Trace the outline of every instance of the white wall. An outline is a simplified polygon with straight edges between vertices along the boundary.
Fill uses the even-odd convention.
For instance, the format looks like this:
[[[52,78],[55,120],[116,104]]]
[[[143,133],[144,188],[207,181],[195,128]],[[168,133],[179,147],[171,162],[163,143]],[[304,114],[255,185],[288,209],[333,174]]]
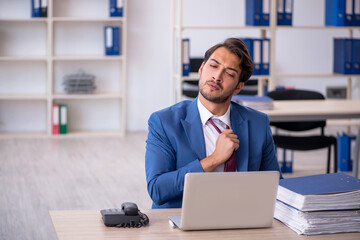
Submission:
[[[171,19],[170,10],[171,0],[128,0],[128,112],[127,127],[128,131],[146,130],[148,118],[152,112],[170,106],[170,40],[171,28],[170,23]],[[288,29],[277,31],[276,55],[277,71],[283,73],[332,73],[333,55],[332,42],[334,37],[348,37],[348,30],[310,30]],[[184,0],[184,24],[244,25],[245,19],[244,0]],[[246,31],[222,30],[186,30],[183,35],[191,39],[190,53],[191,57],[203,56],[205,50],[228,37],[246,37],[259,36],[259,30]],[[294,8],[293,25],[310,25],[320,26],[324,25],[324,14],[325,0],[294,0]],[[347,86],[346,78],[318,79],[300,78],[292,79],[279,79],[278,83],[298,88],[318,90],[325,94],[326,86]],[[358,85],[354,85],[356,96]],[[355,37],[359,37],[359,33],[355,33]]]

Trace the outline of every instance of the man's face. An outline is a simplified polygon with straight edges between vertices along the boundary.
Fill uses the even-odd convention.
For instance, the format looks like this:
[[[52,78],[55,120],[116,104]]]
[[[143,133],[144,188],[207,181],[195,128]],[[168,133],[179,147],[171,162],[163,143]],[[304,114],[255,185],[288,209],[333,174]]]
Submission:
[[[199,70],[199,77],[200,75],[199,86],[200,94],[207,100],[214,103],[223,103],[227,101],[231,98],[233,94],[237,94],[244,85],[243,81],[239,83],[240,70],[239,66],[240,58],[234,54],[224,47],[219,47],[221,48],[216,49],[210,57],[207,62],[202,64]]]

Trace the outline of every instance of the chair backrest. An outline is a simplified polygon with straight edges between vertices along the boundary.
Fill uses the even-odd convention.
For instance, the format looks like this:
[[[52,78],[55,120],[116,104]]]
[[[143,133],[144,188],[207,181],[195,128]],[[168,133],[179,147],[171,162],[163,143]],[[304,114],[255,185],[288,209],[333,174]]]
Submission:
[[[268,93],[268,97],[269,97],[275,100],[307,100],[326,99],[321,93],[313,91],[307,90],[276,90]],[[281,129],[292,131],[302,131],[314,129],[321,127],[323,135],[323,129],[326,125],[326,121],[303,121],[301,122],[270,122],[270,125],[274,126]]]

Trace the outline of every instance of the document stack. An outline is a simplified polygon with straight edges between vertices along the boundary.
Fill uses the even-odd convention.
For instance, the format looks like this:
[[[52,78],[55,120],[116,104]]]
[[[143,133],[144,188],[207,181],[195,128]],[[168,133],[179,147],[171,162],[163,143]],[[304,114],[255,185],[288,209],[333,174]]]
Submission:
[[[79,71],[79,72],[75,74],[71,74],[64,77],[64,79],[63,83],[65,92],[69,94],[84,93],[93,93],[96,88],[95,83],[95,76],[90,74],[87,74],[80,70]]]
[[[347,232],[360,232],[360,180],[354,177],[341,173],[333,173],[331,174],[325,174],[310,176],[285,179],[280,180],[279,185],[275,210],[274,217],[288,226],[293,230],[299,234],[311,235]]]
[[[274,105],[273,104],[273,100],[270,98],[266,96],[262,96],[244,95],[235,95],[232,97],[232,101],[236,102],[244,106],[246,106],[252,108],[256,110],[269,110],[273,109]]]

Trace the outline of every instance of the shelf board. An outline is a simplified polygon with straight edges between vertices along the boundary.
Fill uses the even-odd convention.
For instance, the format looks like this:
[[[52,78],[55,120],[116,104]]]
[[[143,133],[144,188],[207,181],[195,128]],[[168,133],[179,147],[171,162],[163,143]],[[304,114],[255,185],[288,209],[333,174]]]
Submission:
[[[95,17],[97,18],[87,17],[54,17],[51,19],[55,22],[121,22],[125,21],[125,17],[109,17],[101,18]]]
[[[73,100],[90,99],[121,99],[122,97],[120,93],[102,93],[84,94],[67,94],[63,93],[65,94],[54,94],[53,97],[54,100],[59,100],[64,99],[62,100],[68,99]]]
[[[53,56],[53,60],[56,61],[79,61],[77,60],[85,61],[98,60],[102,61],[117,60],[117,61],[122,60],[120,61],[124,60],[124,57],[121,55],[112,56],[104,55],[98,55],[100,56],[93,55],[89,56],[69,55],[65,55],[63,56]]]
[[[47,100],[47,96],[44,94],[0,94],[0,100]]]
[[[46,61],[46,57],[44,56],[0,56],[0,61]]]
[[[182,27],[181,25],[181,29],[202,29],[200,30],[207,29],[217,29],[215,30],[224,29],[247,29],[252,30],[250,29],[263,30],[268,30],[271,28],[268,26],[239,26],[233,25],[235,26],[230,25],[224,26],[218,26],[208,25],[210,26],[202,25],[183,25]],[[173,29],[179,29],[180,27],[179,25],[177,25],[173,27],[175,28]]]
[[[297,30],[296,29],[317,30],[360,30],[360,27],[352,26],[320,26],[322,25],[316,26],[298,26],[294,25],[296,26],[276,26],[277,29],[287,29],[285,30],[293,29]]]
[[[25,23],[42,22],[46,23],[48,20],[48,18],[2,18],[4,19],[0,19],[0,23],[3,22],[14,22]]]
[[[339,74],[335,74],[329,73],[329,74],[309,73],[304,73],[306,74],[300,73],[294,73],[290,74],[284,73],[277,73],[276,76],[276,78],[354,78],[359,78],[360,76],[360,75],[351,75]]]
[[[124,134],[122,131],[118,130],[99,131],[97,131],[93,130],[95,131],[71,131],[66,134],[61,134],[51,135],[51,137],[56,138],[69,138],[88,137],[116,137],[123,136]]]

